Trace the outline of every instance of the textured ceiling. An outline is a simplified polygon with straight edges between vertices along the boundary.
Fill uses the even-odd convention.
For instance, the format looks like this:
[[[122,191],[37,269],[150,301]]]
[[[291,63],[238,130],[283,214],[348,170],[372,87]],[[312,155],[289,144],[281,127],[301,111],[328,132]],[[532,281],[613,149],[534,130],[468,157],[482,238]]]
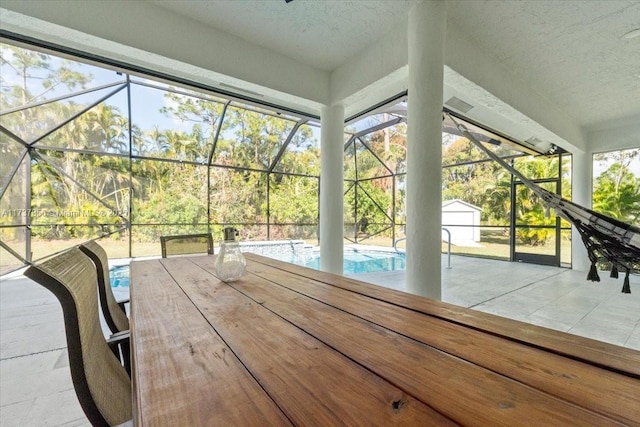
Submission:
[[[558,1],[516,1],[448,0],[448,20],[482,48],[491,57],[529,84],[530,88],[559,107],[580,126],[587,130],[610,126],[612,121],[628,121],[640,116],[640,37],[629,39],[621,38],[625,33],[640,26],[640,1]],[[151,3],[211,26],[319,69],[330,71],[343,64],[368,46],[397,29],[405,32],[406,16],[415,1],[407,0],[377,1],[337,1],[296,0],[286,4],[284,0],[249,1],[147,0]]]
[[[448,5],[450,18],[498,61],[571,116],[583,127],[596,127],[612,120],[640,115],[640,38],[622,39],[623,35],[640,25],[640,1],[453,1]]]
[[[296,0],[286,4],[284,0],[254,0],[250,1],[224,0],[205,1],[199,0],[146,0],[149,2],[241,38],[252,43],[283,54],[301,62],[326,71],[333,70],[373,42],[382,37],[398,25],[402,28],[410,8],[416,2],[413,0],[370,1],[354,0],[337,0],[329,1],[307,0]]]

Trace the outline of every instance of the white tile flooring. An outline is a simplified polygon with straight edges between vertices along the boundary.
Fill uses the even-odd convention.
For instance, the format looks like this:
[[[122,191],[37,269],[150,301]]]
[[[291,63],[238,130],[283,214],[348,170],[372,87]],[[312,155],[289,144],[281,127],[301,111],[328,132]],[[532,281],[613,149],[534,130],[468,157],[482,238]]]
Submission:
[[[452,256],[452,269],[446,269],[443,256],[442,281],[443,285],[442,296],[443,301],[510,318],[622,346],[640,350],[640,277],[632,275],[630,279],[632,294],[621,294],[623,278],[611,279],[606,272],[599,272],[601,281],[597,283],[586,281],[586,272],[575,271],[570,269],[458,256]],[[359,279],[394,289],[405,290],[404,272],[385,272],[359,275]]]
[[[442,283],[444,301],[471,308],[640,350],[640,277],[631,276],[632,294],[620,294],[623,279],[611,279],[603,272],[600,284],[585,281],[586,273],[566,269],[456,256],[452,256],[452,269],[445,268],[446,259],[443,255]],[[57,300],[45,289],[23,277],[1,280],[0,287],[0,427],[85,426],[89,425],[77,401],[69,373],[65,344],[63,320]],[[404,271],[358,275],[354,278],[404,291]]]

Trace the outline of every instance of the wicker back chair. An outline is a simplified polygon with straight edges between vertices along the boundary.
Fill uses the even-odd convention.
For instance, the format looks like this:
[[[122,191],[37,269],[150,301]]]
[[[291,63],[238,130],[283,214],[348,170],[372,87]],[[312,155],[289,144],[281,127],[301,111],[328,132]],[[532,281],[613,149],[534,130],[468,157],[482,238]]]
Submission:
[[[103,335],[98,314],[97,277],[95,265],[77,248],[73,248],[45,261],[29,267],[24,274],[52,292],[60,302],[63,313],[72,380],[79,401],[89,421],[95,426],[114,426],[130,422],[132,415],[132,401],[131,382],[127,373],[116,357]]]
[[[201,234],[167,236],[161,236],[161,241],[162,257],[166,258],[167,256],[193,254],[200,253],[213,254],[213,240],[210,233],[203,233]]]
[[[124,305],[129,300],[116,301],[111,286],[109,275],[108,258],[106,253],[102,247],[94,241],[89,241],[79,246],[80,250],[88,256],[96,266],[97,272],[98,289],[100,298],[100,303],[105,320],[112,333],[116,333],[129,330],[129,322]]]

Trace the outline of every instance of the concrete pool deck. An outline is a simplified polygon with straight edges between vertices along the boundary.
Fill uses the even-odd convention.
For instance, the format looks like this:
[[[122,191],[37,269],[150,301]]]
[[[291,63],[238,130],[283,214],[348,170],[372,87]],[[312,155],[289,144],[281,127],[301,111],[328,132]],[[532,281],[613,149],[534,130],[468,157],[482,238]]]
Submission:
[[[640,277],[631,275],[631,294],[621,294],[622,279],[610,279],[605,273],[601,274],[601,283],[585,281],[586,273],[560,268],[458,256],[452,255],[452,269],[446,269],[447,257],[443,254],[442,261],[443,300],[450,303],[571,333],[635,349],[640,350]],[[0,284],[0,425],[28,427],[53,426],[90,426],[77,401],[70,377],[61,309],[55,297],[47,290],[21,275],[13,278],[3,278]],[[356,274],[350,277],[387,287],[405,290],[404,271]]]

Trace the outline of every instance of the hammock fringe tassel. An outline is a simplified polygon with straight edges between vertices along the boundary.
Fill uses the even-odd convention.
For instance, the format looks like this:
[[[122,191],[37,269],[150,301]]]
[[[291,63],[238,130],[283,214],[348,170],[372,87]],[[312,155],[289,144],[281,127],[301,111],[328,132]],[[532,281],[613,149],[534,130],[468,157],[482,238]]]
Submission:
[[[597,268],[594,262],[593,264],[592,262],[591,267],[587,276],[587,280],[596,282],[600,282],[600,278],[597,271]]]
[[[612,264],[612,266],[610,276],[612,278],[619,278],[619,275],[618,270],[615,264]]]
[[[631,293],[630,286],[630,281],[629,277],[630,273],[630,269],[627,268],[626,271],[625,278],[623,284],[622,293],[630,294]]]

